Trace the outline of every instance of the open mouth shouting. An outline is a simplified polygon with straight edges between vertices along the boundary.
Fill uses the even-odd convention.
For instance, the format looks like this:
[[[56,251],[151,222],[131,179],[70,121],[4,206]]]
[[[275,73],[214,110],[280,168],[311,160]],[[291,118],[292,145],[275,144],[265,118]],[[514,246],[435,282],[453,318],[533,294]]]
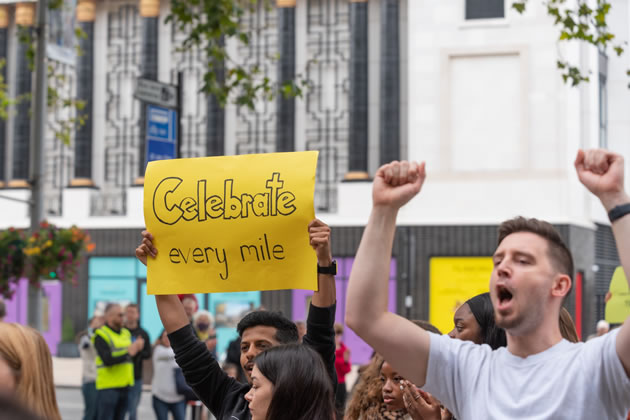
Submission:
[[[496,285],[496,293],[498,304],[496,309],[499,311],[503,311],[509,308],[509,307],[512,302],[513,298],[513,294],[511,290],[504,285]]]

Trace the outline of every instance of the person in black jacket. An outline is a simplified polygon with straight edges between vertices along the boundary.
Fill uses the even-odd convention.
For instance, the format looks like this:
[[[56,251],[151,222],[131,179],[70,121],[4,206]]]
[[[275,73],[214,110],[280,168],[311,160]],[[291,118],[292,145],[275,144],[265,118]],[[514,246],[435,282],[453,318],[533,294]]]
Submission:
[[[130,331],[132,338],[132,342],[135,342],[137,338],[141,337],[144,341],[143,349],[131,358],[134,366],[134,386],[130,388],[128,404],[128,420],[137,420],[137,408],[141,397],[143,381],[143,360],[151,358],[151,344],[149,335],[139,324],[139,320],[140,316],[137,303],[129,303],[125,309],[125,327]]]
[[[251,375],[254,358],[264,350],[282,344],[299,342],[296,325],[281,314],[264,311],[256,311],[243,318],[237,327],[241,340],[241,356],[240,361],[249,383],[243,384],[225,374],[217,361],[201,342],[197,340],[179,299],[174,295],[156,295],[156,301],[162,322],[169,335],[169,339],[175,352],[177,363],[181,368],[189,385],[218,420],[251,420],[248,404],[244,397],[251,389]],[[336,388],[334,325],[336,302],[334,271],[328,267],[335,267],[330,248],[330,227],[315,218],[308,226],[311,245],[317,254],[318,264],[318,290],[313,295],[307,319],[307,333],[304,337],[303,344],[310,346],[321,356],[334,389]],[[144,230],[142,243],[136,250],[136,257],[145,264],[148,256],[156,257],[157,250],[153,245],[153,236]]]

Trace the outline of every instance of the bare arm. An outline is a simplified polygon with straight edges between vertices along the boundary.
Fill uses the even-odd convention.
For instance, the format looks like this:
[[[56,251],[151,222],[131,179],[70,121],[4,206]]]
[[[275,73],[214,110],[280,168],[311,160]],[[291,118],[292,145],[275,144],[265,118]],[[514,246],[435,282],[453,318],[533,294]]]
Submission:
[[[156,295],[156,302],[162,323],[165,329],[169,334],[189,324],[188,318],[184,310],[182,303],[176,295]],[[143,238],[142,242],[136,249],[136,257],[146,266],[148,256],[155,258],[157,251],[153,244],[154,237],[147,231],[142,231]]]
[[[314,219],[308,225],[310,242],[317,255],[318,264],[323,267],[327,267],[331,265],[332,261],[332,255],[330,245],[330,227],[318,219]],[[333,275],[325,274],[318,274],[318,289],[314,294],[312,298],[312,305],[319,307],[329,307],[336,303],[336,290],[335,279]]]
[[[349,281],[346,304],[346,324],[379,353],[404,376],[420,386],[425,383],[430,342],[429,335],[409,321],[387,311],[389,268],[398,210],[420,191],[425,177],[424,164],[401,162],[394,162],[379,168],[375,178],[373,188],[373,208],[355,259]]]
[[[579,150],[575,163],[576,170],[579,178],[583,185],[598,197],[607,212],[619,205],[630,203],[630,198],[624,189],[624,162],[623,157],[607,150]],[[630,285],[630,214],[612,222],[612,228],[622,266]],[[616,351],[627,374],[630,378],[630,318],[628,318],[619,331],[616,341]]]

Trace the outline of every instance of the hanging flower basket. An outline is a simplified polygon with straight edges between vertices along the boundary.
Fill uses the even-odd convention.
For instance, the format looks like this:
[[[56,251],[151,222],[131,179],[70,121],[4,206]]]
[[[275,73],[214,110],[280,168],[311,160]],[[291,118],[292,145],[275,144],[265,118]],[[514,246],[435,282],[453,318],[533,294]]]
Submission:
[[[24,272],[25,260],[23,250],[26,244],[25,231],[9,228],[8,230],[0,232],[0,295],[9,298],[12,296],[13,292],[11,288],[11,282],[21,277]]]
[[[0,233],[0,265],[0,295],[7,297],[12,296],[11,284],[24,276],[35,280],[37,286],[40,279],[57,279],[63,281],[70,281],[76,285],[76,274],[79,266],[85,254],[93,251],[95,246],[86,232],[74,226],[68,229],[60,228],[46,222],[42,222],[39,229],[28,236],[21,230],[11,229]]]

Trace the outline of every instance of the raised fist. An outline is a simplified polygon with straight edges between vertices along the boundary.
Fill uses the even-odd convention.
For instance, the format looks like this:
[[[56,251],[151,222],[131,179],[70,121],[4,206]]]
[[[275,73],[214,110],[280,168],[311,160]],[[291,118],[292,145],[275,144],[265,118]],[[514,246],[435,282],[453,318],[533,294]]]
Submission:
[[[404,161],[395,161],[380,167],[376,174],[373,185],[373,202],[374,206],[388,206],[397,209],[401,207],[414,197],[420,190],[426,177],[425,166],[424,162],[421,163]]]
[[[585,187],[601,200],[607,211],[620,204],[625,204],[628,200],[624,190],[624,161],[622,156],[604,149],[594,149],[585,151],[579,149],[575,162],[575,166],[579,180]]]

